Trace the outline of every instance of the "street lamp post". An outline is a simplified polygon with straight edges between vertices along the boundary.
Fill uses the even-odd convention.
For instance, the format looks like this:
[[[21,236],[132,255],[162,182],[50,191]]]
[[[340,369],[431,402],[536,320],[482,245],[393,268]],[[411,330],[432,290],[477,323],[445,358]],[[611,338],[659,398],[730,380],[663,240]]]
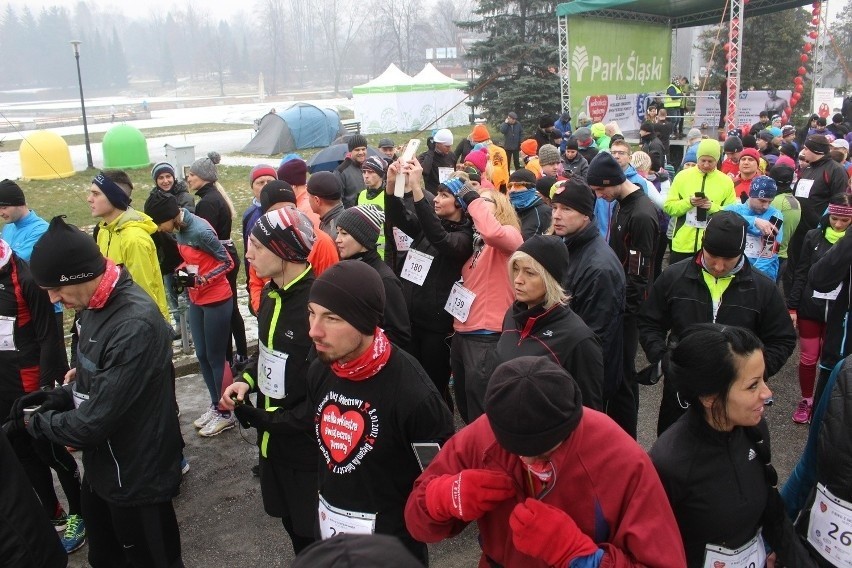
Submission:
[[[73,48],[74,55],[76,60],[77,72],[83,123],[85,144],[87,157],[87,163],[89,170],[94,168],[90,143],[85,107],[81,74],[80,65],[80,59],[79,46],[82,42],[78,40],[75,40],[70,42]]]

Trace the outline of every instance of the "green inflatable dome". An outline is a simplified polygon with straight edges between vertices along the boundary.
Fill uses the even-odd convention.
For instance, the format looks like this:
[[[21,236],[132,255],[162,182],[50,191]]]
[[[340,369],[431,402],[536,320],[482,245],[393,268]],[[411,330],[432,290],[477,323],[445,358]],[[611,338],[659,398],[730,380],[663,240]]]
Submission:
[[[104,168],[109,169],[140,168],[148,166],[150,162],[146,139],[142,133],[137,128],[123,124],[115,126],[108,131],[103,138],[102,147],[104,163]]]

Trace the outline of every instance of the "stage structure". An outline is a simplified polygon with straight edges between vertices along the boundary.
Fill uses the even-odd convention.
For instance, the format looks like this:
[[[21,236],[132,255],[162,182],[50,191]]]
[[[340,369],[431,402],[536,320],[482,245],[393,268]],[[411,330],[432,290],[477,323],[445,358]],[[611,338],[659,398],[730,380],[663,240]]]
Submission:
[[[582,83],[587,79],[576,72],[578,68],[593,60],[596,54],[575,52],[572,32],[580,26],[594,26],[601,20],[624,23],[626,31],[624,35],[609,29],[598,45],[623,44],[628,53],[644,51],[637,41],[633,26],[639,24],[646,27],[645,42],[654,34],[662,34],[661,29],[672,30],[728,22],[729,62],[727,66],[727,90],[728,104],[726,122],[728,131],[738,124],[737,104],[740,90],[740,74],[743,27],[747,18],[809,5],[822,5],[822,14],[826,14],[826,2],[816,3],[800,0],[575,0],[557,5],[559,42],[561,101],[563,111],[572,112],[572,75]],[[812,80],[814,85],[821,84],[823,69],[825,24],[819,28]],[[608,91],[594,95],[613,95],[637,93],[638,80],[631,90],[624,90],[621,86],[606,84]],[[664,52],[670,57],[664,64],[663,89],[668,85],[671,53],[669,34],[664,37],[670,48]],[[574,83],[575,90],[583,88]],[[600,54],[601,63],[606,62]]]

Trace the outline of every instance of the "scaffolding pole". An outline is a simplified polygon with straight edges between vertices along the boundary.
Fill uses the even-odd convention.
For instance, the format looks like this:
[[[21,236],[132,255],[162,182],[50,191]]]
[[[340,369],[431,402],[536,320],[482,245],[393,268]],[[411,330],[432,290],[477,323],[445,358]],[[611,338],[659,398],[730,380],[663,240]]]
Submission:
[[[739,118],[738,107],[740,88],[741,55],[742,51],[743,35],[744,0],[731,0],[730,6],[729,33],[729,45],[727,71],[727,98],[726,131],[731,131],[737,127]]]

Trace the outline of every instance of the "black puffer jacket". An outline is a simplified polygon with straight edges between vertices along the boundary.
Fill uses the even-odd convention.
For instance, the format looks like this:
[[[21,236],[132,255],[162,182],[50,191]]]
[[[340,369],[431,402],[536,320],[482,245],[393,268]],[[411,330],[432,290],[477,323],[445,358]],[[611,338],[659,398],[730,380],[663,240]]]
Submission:
[[[552,214],[551,207],[544,202],[540,197],[533,204],[528,207],[521,209],[516,209],[517,214],[521,224],[521,231],[524,240],[528,240],[531,236],[544,234],[549,228],[551,224]]]
[[[223,241],[231,239],[231,235],[233,219],[227,202],[214,183],[208,183],[195,193],[200,198],[196,206],[195,214],[209,222],[216,233],[218,238]]]
[[[439,169],[444,168],[454,170],[456,162],[456,158],[452,150],[446,154],[442,154],[432,149],[418,156],[418,159],[423,169],[423,177],[426,190],[436,193],[440,184]]]
[[[826,223],[824,227],[811,230],[806,234],[797,265],[793,285],[787,300],[787,309],[796,311],[798,318],[821,322],[825,322],[830,305],[833,301],[813,297],[814,290],[809,280],[808,275],[811,267],[816,263],[831,249],[832,245],[825,238]]]
[[[588,327],[579,316],[566,306],[556,305],[547,310],[541,305],[528,309],[525,304],[515,302],[506,313],[502,333],[497,344],[497,365],[522,356],[539,356],[550,357],[553,362],[567,370],[579,386],[582,394],[583,406],[602,411],[603,373],[603,358],[599,339]]]
[[[788,249],[790,258],[797,262],[804,238],[807,232],[817,227],[819,220],[825,212],[830,199],[835,195],[845,193],[849,182],[844,167],[826,156],[819,160],[811,163],[809,167],[803,170],[794,188],[794,193],[801,206],[801,219],[794,233],[791,237]]]
[[[571,308],[600,339],[604,363],[604,390],[605,398],[614,393],[623,375],[623,327],[622,323],[625,304],[625,278],[624,271],[613,251],[602,237],[593,219],[588,226],[575,234],[564,238],[569,254],[568,268],[562,285],[569,295]]]
[[[85,474],[95,492],[108,503],[128,507],[168,502],[177,494],[181,478],[180,463],[182,443],[171,381],[172,365],[172,331],[147,293],[134,283],[123,267],[116,283],[103,308],[81,310],[80,315],[76,382],[61,388],[65,397],[65,411],[48,411],[31,417],[28,428],[31,434],[57,443],[82,449]]]
[[[819,365],[821,369],[831,370],[838,361],[844,358],[852,352],[852,342],[846,340],[852,330],[852,317],[847,316],[852,307],[852,240],[848,236],[841,239],[817,262],[810,269],[808,279],[815,292],[831,292],[841,284],[841,288],[836,300],[830,303],[826,321],[825,339]]]
[[[743,327],[755,333],[763,341],[767,376],[771,376],[779,372],[795,348],[797,337],[783,299],[774,282],[752,268],[747,258],[723,294],[715,319],[713,315],[713,301],[697,260],[700,250],[695,257],[678,262],[668,267],[654,284],[649,296],[640,309],[638,323],[640,342],[650,362],[659,362],[667,348],[667,335],[670,330],[669,342],[674,342],[689,325],[697,323],[717,323]]]
[[[388,196],[386,213],[388,221],[414,239],[411,248],[435,257],[423,285],[419,286],[406,280],[402,280],[403,291],[409,311],[411,326],[439,332],[451,332],[453,324],[453,317],[444,308],[452,286],[461,277],[461,267],[473,254],[473,224],[466,215],[459,223],[439,219],[426,198],[414,202],[414,214],[405,208],[402,199]]]

